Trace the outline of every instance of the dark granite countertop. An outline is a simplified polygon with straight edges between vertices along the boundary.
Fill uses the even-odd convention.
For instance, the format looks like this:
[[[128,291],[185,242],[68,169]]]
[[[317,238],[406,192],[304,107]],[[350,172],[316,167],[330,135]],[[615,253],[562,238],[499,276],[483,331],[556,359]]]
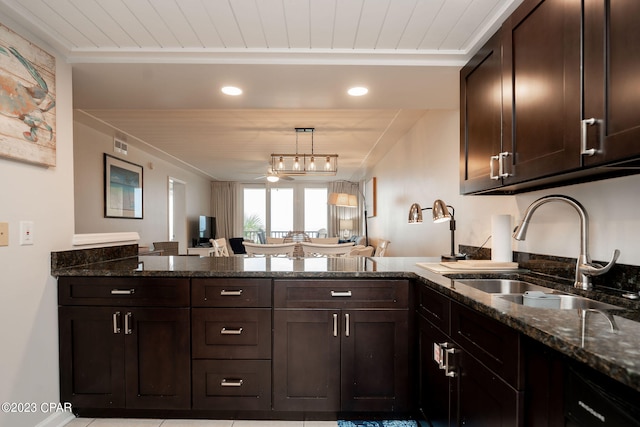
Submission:
[[[580,294],[596,299],[603,299],[607,302],[625,306],[628,310],[610,312],[618,327],[614,332],[607,317],[598,313],[589,313],[586,319],[581,317],[577,310],[561,310],[533,308],[512,303],[462,284],[455,279],[419,267],[417,263],[438,262],[431,258],[390,257],[378,258],[355,257],[351,258],[307,258],[299,259],[277,258],[251,258],[243,256],[234,256],[227,258],[184,256],[133,256],[111,261],[95,262],[63,268],[52,266],[52,275],[57,276],[165,277],[255,277],[288,278],[404,278],[416,279],[424,284],[515,329],[520,332],[633,388],[640,391],[640,321],[639,304],[615,299],[595,292]],[[562,284],[547,283],[527,275],[526,270],[509,275],[558,288],[563,291],[574,292],[571,288]]]

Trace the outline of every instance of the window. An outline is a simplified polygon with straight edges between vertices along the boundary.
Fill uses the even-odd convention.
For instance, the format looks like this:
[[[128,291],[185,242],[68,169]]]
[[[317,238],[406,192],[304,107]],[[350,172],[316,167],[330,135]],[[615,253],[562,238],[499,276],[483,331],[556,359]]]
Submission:
[[[262,241],[264,238],[264,233],[266,229],[267,220],[266,213],[266,188],[244,188],[243,201],[244,208],[243,225],[243,237],[250,240],[257,241]]]
[[[270,220],[269,235],[273,237],[283,237],[290,231],[296,229],[294,226],[294,193],[293,188],[270,188]]]
[[[327,188],[304,188],[304,218],[305,230],[313,230],[319,233],[318,237],[327,237],[328,219],[328,210],[327,208],[328,192]],[[324,236],[322,231],[320,230],[324,230]]]
[[[312,238],[326,232],[328,225],[328,207],[327,203],[328,191],[325,184],[290,183],[279,186],[271,186],[267,188],[263,185],[244,185],[242,194],[243,216],[243,236],[247,239],[260,242],[265,242],[267,236],[274,237],[283,237],[290,231],[304,230]]]

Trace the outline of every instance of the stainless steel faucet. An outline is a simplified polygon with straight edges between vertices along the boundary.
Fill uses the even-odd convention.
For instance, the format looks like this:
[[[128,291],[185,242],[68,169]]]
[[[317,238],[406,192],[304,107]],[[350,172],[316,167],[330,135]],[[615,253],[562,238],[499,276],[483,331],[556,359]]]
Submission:
[[[570,197],[562,195],[549,195],[540,198],[533,202],[527,209],[521,222],[514,231],[513,237],[520,241],[525,240],[530,219],[533,213],[537,208],[546,203],[555,201],[564,202],[573,207],[577,212],[580,218],[580,242],[581,252],[577,259],[574,287],[585,290],[592,289],[591,277],[601,275],[609,271],[618,258],[620,253],[618,249],[615,249],[611,260],[605,267],[591,261],[588,251],[588,238],[589,224],[587,212],[583,206],[576,200]]]

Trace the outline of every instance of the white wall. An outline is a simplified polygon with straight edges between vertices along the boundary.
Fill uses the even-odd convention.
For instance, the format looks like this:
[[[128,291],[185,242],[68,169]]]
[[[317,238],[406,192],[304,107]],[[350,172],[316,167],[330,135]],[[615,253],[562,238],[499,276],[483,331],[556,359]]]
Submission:
[[[0,402],[34,402],[39,406],[36,413],[6,413],[0,410],[0,427],[32,427],[52,414],[39,411],[41,403],[59,402],[57,311],[57,282],[50,274],[50,252],[69,249],[74,231],[73,188],[73,154],[71,69],[62,57],[56,57],[56,105],[57,143],[56,166],[47,168],[0,158],[0,221],[9,223],[9,246],[0,248],[0,362]],[[19,223],[22,219],[34,221],[34,246],[19,246]],[[52,49],[21,30],[16,24],[2,20],[4,24],[50,53],[55,54]]]
[[[189,224],[194,224],[199,215],[209,215],[211,198],[210,179],[189,170],[174,165],[139,148],[129,138],[128,155],[113,153],[113,137],[115,132],[77,113],[74,125],[75,198],[75,233],[93,233],[135,231],[141,235],[140,244],[151,245],[153,241],[168,241],[168,180],[170,176],[184,182],[186,186],[186,212]],[[143,219],[104,218],[104,175],[103,156],[104,152],[143,167]],[[180,242],[181,253],[185,253],[189,242]]]
[[[590,217],[590,253],[594,260],[608,260],[616,247],[622,251],[618,263],[640,265],[640,251],[636,250],[640,235],[640,198],[636,197],[640,175],[581,184],[511,196],[463,196],[459,194],[459,115],[457,111],[430,111],[400,140],[367,176],[377,176],[378,198],[378,216],[369,220],[369,234],[374,239],[384,238],[391,241],[388,252],[389,256],[436,256],[449,252],[450,238],[448,224],[434,224],[426,220],[421,224],[407,224],[409,206],[416,201],[423,207],[431,206],[433,200],[440,198],[455,208],[457,224],[456,242],[479,247],[491,233],[491,214],[511,214],[515,225],[531,202],[546,194],[562,194],[574,197],[584,205]],[[513,243],[514,250],[526,252],[576,258],[580,252],[578,216],[570,206],[559,203],[550,203],[537,210],[532,219],[526,241]]]

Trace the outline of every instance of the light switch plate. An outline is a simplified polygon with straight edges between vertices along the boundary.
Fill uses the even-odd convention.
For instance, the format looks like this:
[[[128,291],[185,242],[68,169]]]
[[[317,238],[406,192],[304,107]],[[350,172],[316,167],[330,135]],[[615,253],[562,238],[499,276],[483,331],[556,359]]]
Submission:
[[[9,226],[7,222],[0,222],[0,246],[8,246],[9,244]]]

